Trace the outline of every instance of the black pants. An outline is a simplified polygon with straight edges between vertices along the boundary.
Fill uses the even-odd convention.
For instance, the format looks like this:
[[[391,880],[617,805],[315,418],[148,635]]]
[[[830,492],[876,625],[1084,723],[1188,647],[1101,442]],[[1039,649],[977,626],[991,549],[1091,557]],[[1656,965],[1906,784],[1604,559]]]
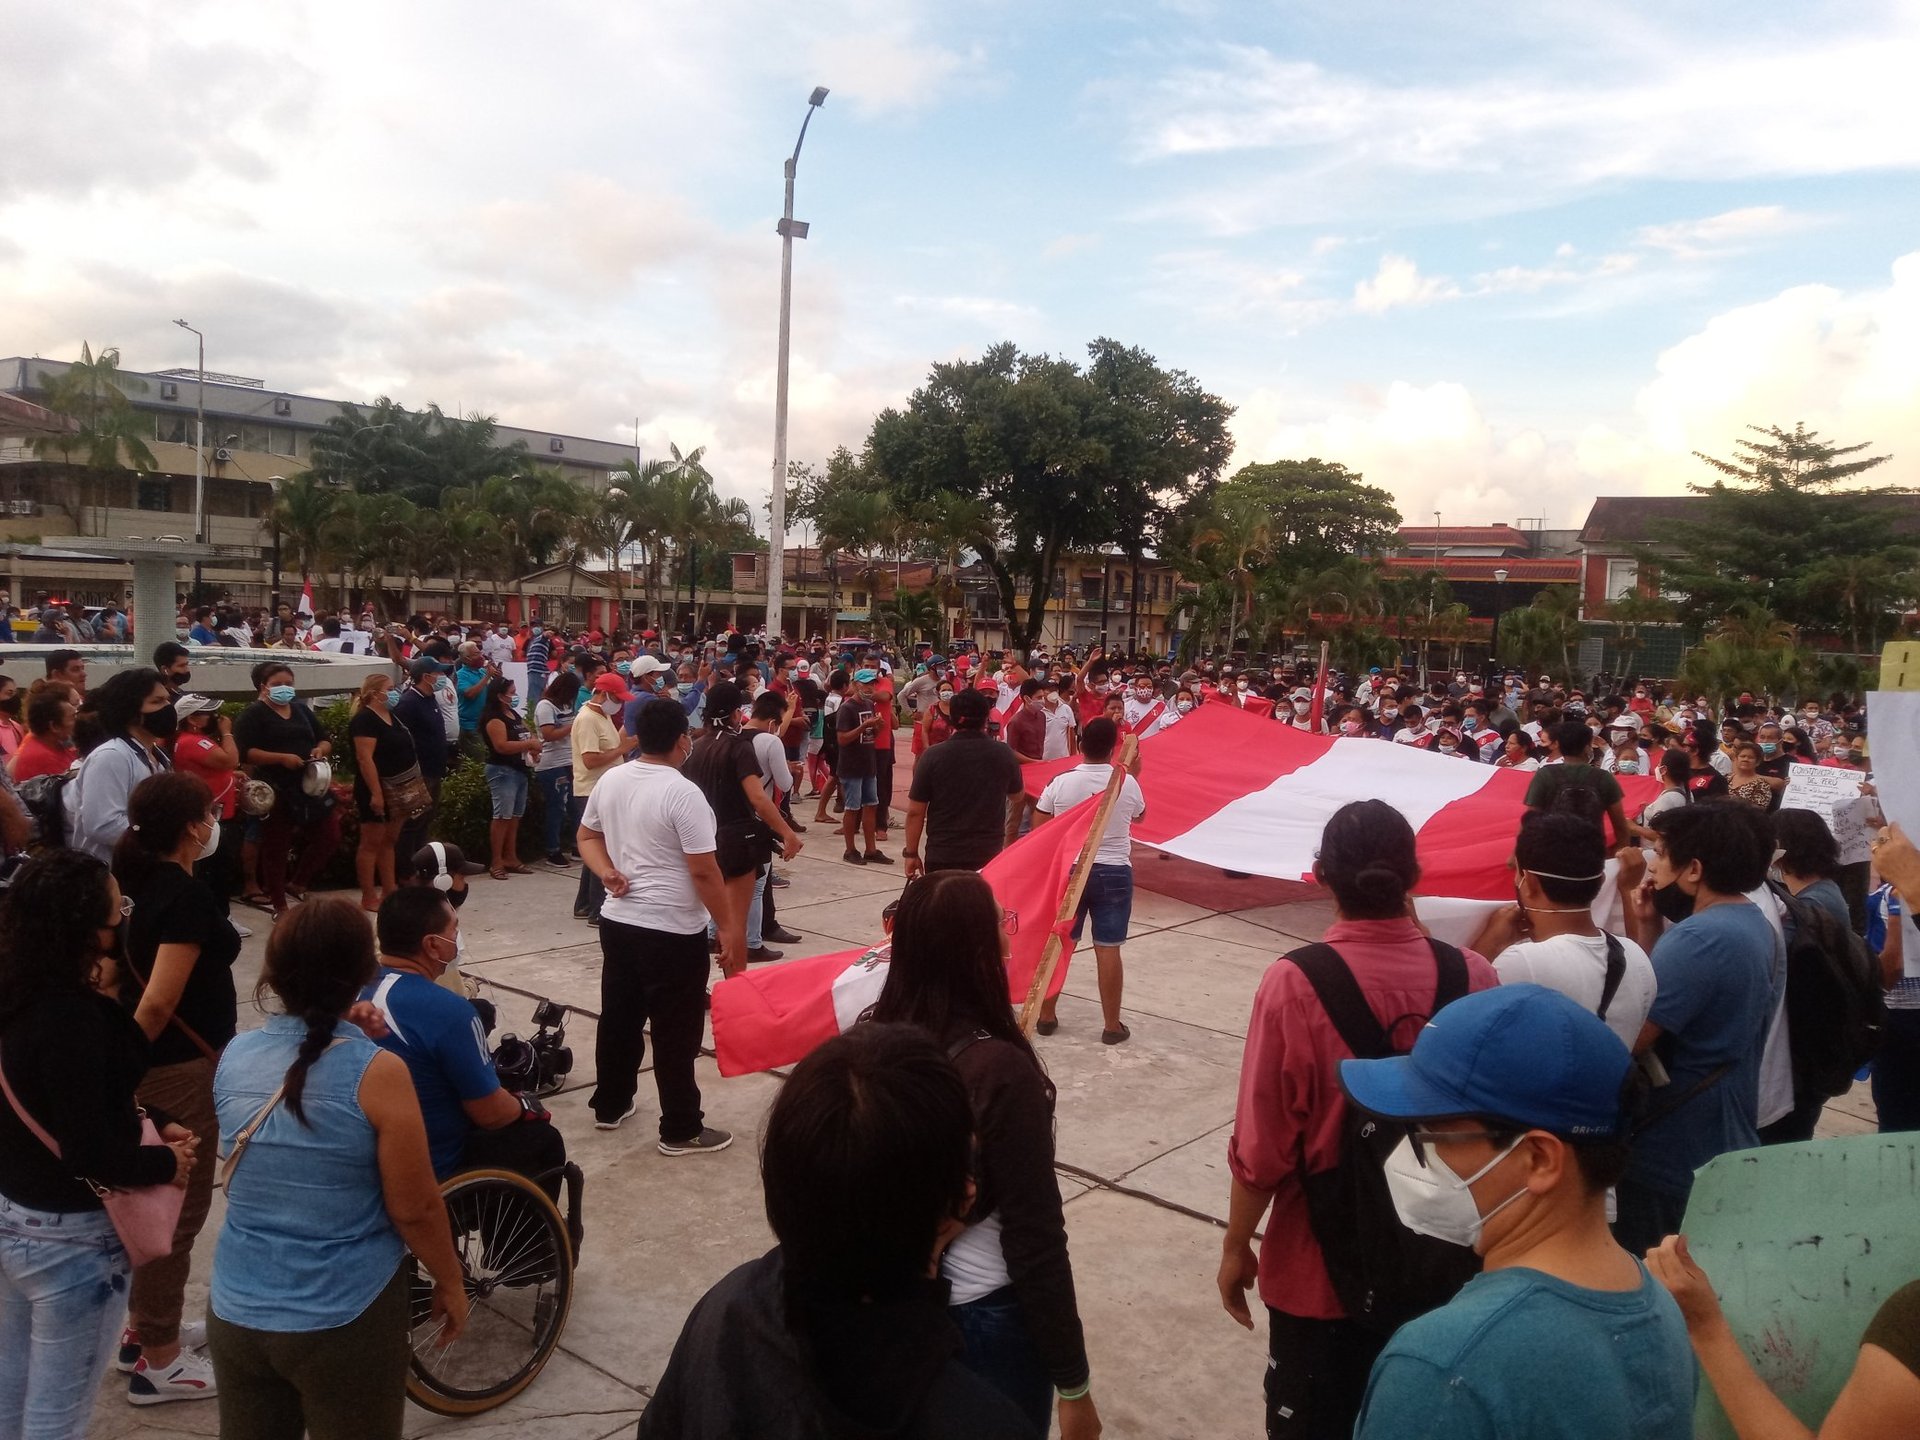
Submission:
[[[704,930],[684,935],[625,924],[604,916],[598,933],[602,950],[601,1010],[596,1039],[596,1086],[588,1104],[598,1120],[611,1120],[622,1116],[633,1102],[646,1049],[645,1027],[650,1021],[655,1048],[654,1072],[661,1112],[659,1138],[673,1143],[698,1137],[705,1122],[694,1068],[704,1028],[706,985],[711,966]]]
[[[552,1199],[558,1200],[560,1188],[559,1170],[566,1162],[567,1155],[564,1137],[550,1121],[522,1120],[494,1130],[476,1129],[471,1132],[463,1149],[460,1166],[462,1170],[489,1169],[505,1170],[539,1181]]]
[[[425,782],[434,803],[421,815],[404,823],[395,844],[396,864],[396,879],[404,884],[413,874],[412,856],[430,842],[432,822],[436,813],[443,777],[426,777]]]
[[[1334,1320],[1301,1318],[1269,1307],[1269,1361],[1265,1379],[1266,1433],[1270,1440],[1351,1440],[1370,1372],[1386,1340],[1347,1319]]]
[[[1758,1133],[1763,1146],[1812,1140],[1824,1103],[1819,1097],[1799,1101],[1793,1110],[1786,1115],[1766,1126],[1759,1128]]]
[[[876,750],[875,754],[878,797],[878,810],[876,818],[876,829],[888,829],[890,825],[890,816],[894,777],[894,751],[890,748],[885,750]]]
[[[1920,1130],[1920,1010],[1888,1009],[1885,1035],[1881,1049],[1874,1058],[1871,1085],[1877,1111],[1879,1131],[1883,1134]]]
[[[582,862],[574,903],[574,910],[590,916],[598,915],[605,898],[605,889],[597,873],[588,865]],[[569,804],[572,830],[569,838],[577,845],[577,834],[582,821],[589,796],[575,793],[571,796]]]

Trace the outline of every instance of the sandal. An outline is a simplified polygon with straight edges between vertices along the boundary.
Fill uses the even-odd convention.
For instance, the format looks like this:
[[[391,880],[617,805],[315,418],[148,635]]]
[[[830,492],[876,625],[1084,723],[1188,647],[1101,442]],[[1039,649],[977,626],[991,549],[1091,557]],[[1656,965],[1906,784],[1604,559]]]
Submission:
[[[247,892],[239,897],[239,904],[270,914],[274,913],[274,907],[269,897],[263,892]]]
[[[489,871],[490,878],[499,881],[505,881],[508,877],[508,871],[500,868],[494,868]]]
[[[1124,1023],[1116,1030],[1103,1030],[1101,1037],[1102,1043],[1109,1046],[1121,1044],[1130,1038],[1130,1029]]]
[[[523,863],[517,861],[505,867],[507,873],[524,875],[533,873],[532,869]]]

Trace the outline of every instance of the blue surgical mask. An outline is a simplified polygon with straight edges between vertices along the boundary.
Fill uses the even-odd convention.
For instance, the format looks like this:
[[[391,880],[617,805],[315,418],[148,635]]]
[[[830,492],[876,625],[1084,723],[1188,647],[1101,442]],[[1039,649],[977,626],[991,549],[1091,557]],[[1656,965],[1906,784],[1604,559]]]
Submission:
[[[616,670],[623,676],[629,676],[632,672],[632,662],[622,661],[616,665]]]
[[[270,687],[268,691],[269,700],[277,704],[290,704],[296,697],[295,686],[282,684]]]
[[[1780,745],[1776,742],[1759,742],[1759,748],[1764,756],[1771,756],[1777,753]]]
[[[676,689],[679,695],[683,697],[691,693],[695,686],[695,682],[687,681],[681,681],[676,683]]]

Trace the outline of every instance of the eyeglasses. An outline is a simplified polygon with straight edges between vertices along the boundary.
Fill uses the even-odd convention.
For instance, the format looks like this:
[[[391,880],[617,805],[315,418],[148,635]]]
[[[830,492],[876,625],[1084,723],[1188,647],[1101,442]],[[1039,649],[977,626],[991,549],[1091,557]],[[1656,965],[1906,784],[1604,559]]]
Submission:
[[[1018,933],[1019,923],[1019,917],[1017,911],[1003,909],[1001,917],[1001,928],[1007,936],[1012,937]]]
[[[1407,1133],[1416,1158],[1423,1167],[1429,1165],[1425,1147],[1466,1140],[1484,1140],[1497,1146],[1512,1138],[1512,1134],[1487,1130],[1438,1131],[1415,1128],[1409,1128]]]

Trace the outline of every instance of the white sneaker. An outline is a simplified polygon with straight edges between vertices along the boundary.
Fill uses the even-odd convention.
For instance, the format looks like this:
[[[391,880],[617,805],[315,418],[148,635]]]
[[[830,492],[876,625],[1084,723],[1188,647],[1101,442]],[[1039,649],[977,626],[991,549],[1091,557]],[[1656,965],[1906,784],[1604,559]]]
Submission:
[[[141,1357],[141,1343],[138,1331],[129,1325],[123,1328],[117,1355],[113,1363],[114,1369],[122,1373],[132,1373]],[[181,1322],[178,1341],[183,1349],[204,1350],[207,1342],[207,1327],[203,1320]]]
[[[196,1350],[183,1348],[173,1363],[162,1369],[150,1368],[144,1358],[137,1362],[129,1377],[127,1398],[130,1404],[141,1406],[184,1400],[214,1398],[217,1394],[214,1372],[209,1357]]]
[[[632,1117],[637,1112],[637,1099],[623,1114],[613,1120],[607,1120],[596,1118],[594,1124],[595,1129],[608,1131],[617,1129],[628,1118]]]
[[[244,939],[251,938],[254,932],[237,920],[230,919],[230,925],[239,938]]]

